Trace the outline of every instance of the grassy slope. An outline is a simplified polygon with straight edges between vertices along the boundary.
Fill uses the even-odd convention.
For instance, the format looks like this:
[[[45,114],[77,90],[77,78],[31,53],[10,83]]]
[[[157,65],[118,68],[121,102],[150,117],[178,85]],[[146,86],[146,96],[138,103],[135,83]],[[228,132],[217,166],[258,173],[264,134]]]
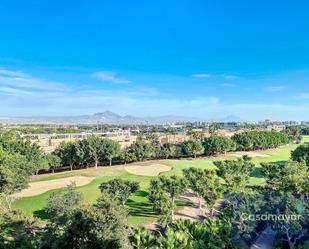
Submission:
[[[150,223],[156,219],[156,215],[153,213],[147,197],[149,184],[151,177],[139,176],[127,173],[123,166],[115,166],[111,167],[106,167],[96,170],[92,168],[90,169],[78,170],[71,172],[66,172],[45,176],[40,176],[32,180],[35,181],[41,181],[62,178],[76,175],[91,176],[97,177],[90,184],[83,186],[77,188],[84,196],[84,203],[89,204],[94,203],[99,196],[100,193],[98,187],[102,182],[117,178],[133,180],[140,182],[141,190],[132,195],[128,201],[127,204],[130,214],[129,219],[130,224],[134,225]],[[44,219],[48,218],[44,210],[46,206],[48,197],[51,193],[63,191],[63,189],[58,189],[56,190],[52,190],[37,196],[21,198],[14,203],[14,207],[20,209],[29,214],[33,214]],[[256,168],[251,177],[251,184],[263,184],[264,180],[261,176],[259,166],[260,162],[283,161],[288,160],[290,156],[290,152],[298,146],[294,145],[288,145],[277,149],[261,152],[270,156],[268,157],[257,157],[253,159],[254,163],[256,164]],[[182,169],[191,167],[206,168],[215,168],[212,161],[217,160],[227,159],[227,157],[221,156],[217,158],[190,160],[163,160],[159,162],[172,166],[172,170],[162,174],[166,175],[181,174]],[[155,163],[154,161],[150,161],[143,164],[150,164]],[[305,137],[305,141],[309,141],[309,136]]]

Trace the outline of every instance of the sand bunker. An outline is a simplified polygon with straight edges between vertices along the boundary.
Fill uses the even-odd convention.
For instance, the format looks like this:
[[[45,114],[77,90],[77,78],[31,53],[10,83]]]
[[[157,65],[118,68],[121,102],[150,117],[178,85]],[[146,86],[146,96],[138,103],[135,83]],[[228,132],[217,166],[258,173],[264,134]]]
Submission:
[[[75,182],[76,186],[80,186],[85,185],[91,182],[94,178],[93,177],[77,176],[73,176],[75,177],[71,177],[53,180],[46,181],[42,181],[30,183],[28,188],[21,191],[21,192],[14,194],[15,197],[24,197],[35,196],[43,193],[53,189],[63,188],[72,183],[73,182]]]
[[[245,155],[248,155],[250,157],[261,157],[265,158],[270,156],[270,155],[262,153],[257,152],[243,151],[241,152],[234,152],[227,154],[230,156],[241,157]]]
[[[163,164],[152,164],[150,165],[134,165],[126,166],[125,169],[128,172],[132,174],[146,176],[157,176],[162,172],[166,172],[171,170],[171,167]]]

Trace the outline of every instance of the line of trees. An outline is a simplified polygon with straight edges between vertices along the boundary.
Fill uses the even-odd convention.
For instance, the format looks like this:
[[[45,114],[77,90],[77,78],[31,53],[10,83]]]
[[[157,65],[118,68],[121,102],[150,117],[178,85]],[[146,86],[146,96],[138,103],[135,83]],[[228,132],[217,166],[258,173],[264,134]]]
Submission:
[[[247,131],[249,132],[238,133],[240,134],[235,134],[232,138],[232,139],[236,144],[236,149],[239,150],[247,151],[254,150],[262,150],[266,149],[275,148],[281,145],[288,144],[289,140],[288,136],[284,133],[282,133],[274,131],[269,132],[267,131]]]
[[[80,141],[66,142],[61,143],[52,154],[49,165],[53,171],[57,166],[69,166],[71,170],[75,167],[85,167],[103,165],[105,164],[112,165],[113,161],[121,162],[125,164],[129,162],[140,161],[151,159],[162,159],[186,157],[195,157],[205,155],[215,155],[237,150],[250,150],[274,148],[289,142],[287,135],[283,133],[275,132],[251,131],[234,135],[232,138],[221,136],[214,134],[207,138],[203,139],[199,136],[192,136],[192,139],[182,143],[174,144],[169,143],[164,145],[160,144],[157,134],[151,134],[144,138],[140,137],[132,144],[129,147],[122,149],[118,142],[105,138],[98,138],[94,136],[90,136]]]

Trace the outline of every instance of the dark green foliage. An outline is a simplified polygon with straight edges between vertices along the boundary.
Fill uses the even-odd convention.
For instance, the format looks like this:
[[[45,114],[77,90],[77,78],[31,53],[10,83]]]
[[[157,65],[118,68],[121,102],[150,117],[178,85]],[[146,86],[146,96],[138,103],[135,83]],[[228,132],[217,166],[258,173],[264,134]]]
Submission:
[[[0,210],[0,249],[29,249],[40,248],[41,239],[43,232],[39,223],[38,219],[30,217],[25,216],[25,215],[18,211],[13,211],[11,210],[3,214]]]
[[[120,160],[124,162],[126,165],[129,162],[137,161],[135,160],[137,159],[135,154],[134,153],[130,151],[125,149],[126,150],[122,150],[119,156]]]
[[[118,200],[123,206],[125,204],[131,194],[135,192],[139,189],[139,183],[134,181],[125,180],[119,179],[115,179],[107,182],[102,183],[99,187],[102,193],[105,192],[111,195],[114,199]]]
[[[28,183],[29,177],[32,173],[31,170],[31,166],[30,162],[26,158],[26,157],[19,154],[11,154],[6,152],[0,151],[0,193],[11,194],[14,192],[19,191],[27,187]]]
[[[102,139],[102,142],[100,150],[100,157],[101,161],[105,161],[105,160],[109,162],[109,167],[110,165],[111,167],[113,158],[115,158],[119,156],[121,151],[119,142],[109,139]]]
[[[60,158],[57,156],[53,154],[50,154],[46,156],[46,157],[48,164],[49,169],[51,169],[54,174],[55,169],[56,169],[62,166],[61,158]]]
[[[194,191],[198,195],[199,199],[199,208],[202,209],[201,198],[204,199],[208,209],[212,211],[214,205],[217,200],[221,197],[222,191],[222,185],[219,178],[217,176],[215,171],[211,170],[195,168],[189,168],[183,170],[184,179],[188,182],[188,187]]]
[[[235,194],[227,195],[226,197],[224,210],[223,210],[221,215],[225,215],[230,218],[235,236],[234,239],[239,242],[243,241],[249,244],[256,235],[255,233],[259,223],[257,220],[246,219],[249,215],[262,213],[264,206],[266,203],[264,200],[264,196],[258,193],[246,194],[240,193],[242,194]]]
[[[283,163],[261,163],[262,168],[261,171],[265,179],[266,183],[265,188],[269,194],[285,194],[289,193],[294,194],[298,194],[307,192],[307,188],[308,184],[309,174],[307,166],[303,163],[292,161],[288,161]]]
[[[62,165],[66,166],[70,166],[70,169],[73,170],[73,166],[78,164],[82,159],[82,151],[78,141],[74,141],[76,142],[64,142],[60,143],[60,144],[52,154],[58,156],[61,160],[62,161]]]
[[[255,166],[254,165],[251,161],[251,159],[247,157],[243,157],[243,158],[235,160],[234,160],[217,161],[213,163],[217,166],[217,174],[225,180],[226,190],[227,192],[232,193],[242,193],[246,192],[246,188],[249,183],[249,178]]]
[[[108,161],[110,166],[112,164],[112,160],[120,155],[121,150],[119,143],[110,139],[104,139],[93,136],[90,136],[85,139],[79,141],[62,143],[61,143],[52,154],[58,156],[61,160],[63,165],[70,166],[71,170],[73,169],[73,166],[76,166],[87,165],[85,166],[94,165],[96,168],[100,162]]]
[[[216,135],[212,135],[204,140],[203,145],[205,150],[205,154],[207,155],[211,155],[219,153],[225,153],[229,151],[232,151],[236,149],[236,146],[234,141],[227,137],[220,136]]]
[[[167,228],[166,230],[158,232],[154,235],[142,229],[136,229],[134,234],[131,238],[132,243],[135,247],[133,248],[145,248],[154,249],[158,248],[181,249],[205,249],[209,248],[216,249],[230,249],[235,248],[232,243],[232,235],[231,224],[226,220],[220,220],[215,218],[206,220],[202,223],[189,221],[190,220],[182,220],[176,221]]]
[[[53,193],[50,195],[48,199],[47,212],[51,218],[51,220],[57,224],[58,225],[64,225],[67,223],[73,212],[76,208],[81,206],[82,198],[83,200],[82,194],[76,191],[76,187],[75,184],[72,184],[67,187],[67,191],[64,193]]]
[[[48,165],[46,157],[37,145],[33,144],[28,141],[18,138],[12,134],[0,134],[0,192],[4,192],[9,194],[22,189],[27,186],[29,176],[43,169],[47,169]]]
[[[80,198],[73,188],[73,192],[69,190],[67,194],[59,197],[61,199],[68,205],[72,205],[71,207],[67,207],[64,213],[58,208],[62,206],[57,200],[56,210],[53,203],[49,208],[56,216],[62,218],[52,219],[50,224],[48,224],[43,241],[43,248],[60,249],[73,248],[71,249],[89,248],[108,249],[113,248],[117,249],[124,248],[130,248],[128,240],[129,231],[126,222],[126,212],[122,206],[112,196],[105,192],[101,196],[95,205],[91,206],[79,206]]]
[[[196,159],[197,155],[200,155],[204,153],[204,149],[202,143],[200,141],[196,140],[191,140],[189,141],[185,141],[182,145],[183,154],[189,156],[194,156]]]
[[[302,162],[306,163],[307,166],[309,166],[309,143],[304,143],[306,144],[299,145],[291,154],[291,158],[295,161]]]
[[[154,150],[153,146],[149,143],[148,143],[143,140],[139,140],[130,145],[129,150],[130,151],[135,155],[138,161],[141,161],[152,157]]]
[[[154,205],[154,210],[158,211],[162,216],[163,214],[165,220],[170,220],[168,219],[174,220],[175,199],[186,190],[187,185],[185,179],[177,176],[173,176],[169,177],[162,176],[157,179],[152,179],[150,185],[150,191],[149,198],[150,202]]]
[[[284,132],[288,137],[288,139],[292,142],[300,143],[302,139],[301,134],[301,127],[299,126],[287,126],[284,131]]]
[[[270,132],[266,131],[247,131],[249,132],[245,132],[234,135],[232,138],[237,145],[237,150],[246,150],[244,151],[263,149],[275,148],[281,145],[287,144],[289,141],[288,137],[286,134],[273,131]]]
[[[278,233],[277,238],[283,242],[288,245],[291,249],[295,248],[296,245],[304,240],[304,238],[308,238],[309,234],[309,210],[308,201],[306,201],[301,197],[300,197],[287,194],[283,195],[279,195],[272,198],[265,207],[267,213],[273,214],[277,217],[284,215],[289,218],[274,219],[270,219],[269,222],[274,230]]]

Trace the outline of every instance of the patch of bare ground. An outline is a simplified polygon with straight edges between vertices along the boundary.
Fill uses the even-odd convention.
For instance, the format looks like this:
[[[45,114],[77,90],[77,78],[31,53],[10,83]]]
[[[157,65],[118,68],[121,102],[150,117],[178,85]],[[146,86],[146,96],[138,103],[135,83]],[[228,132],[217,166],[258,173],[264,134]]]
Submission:
[[[175,219],[188,219],[194,221],[202,221],[206,218],[205,211],[203,208],[202,211],[199,207],[199,205],[200,201],[202,206],[204,204],[204,200],[203,199],[198,197],[195,193],[191,192],[188,192],[183,195],[179,197],[182,199],[184,199],[192,203],[190,206],[186,206],[180,209],[175,212]]]
[[[82,186],[90,183],[94,178],[94,177],[77,176],[73,176],[73,177],[64,178],[47,181],[42,181],[34,182],[30,183],[28,188],[21,191],[21,192],[14,194],[14,197],[24,197],[35,196],[41,194],[50,190],[56,189],[63,188],[72,183],[75,183],[77,187],[78,186]]]
[[[270,156],[270,155],[262,153],[263,152],[247,151],[238,151],[240,152],[235,152],[227,153],[227,155],[237,157],[241,157],[245,155],[248,155],[250,157],[261,157],[265,158]]]
[[[212,215],[211,213],[208,209],[204,207],[206,202],[202,199],[204,198],[200,198],[193,192],[188,192],[180,196],[180,199],[185,200],[191,202],[191,206],[185,206],[175,211],[175,219],[185,219],[193,221],[197,221],[201,222],[203,221],[208,217],[215,216],[219,214],[219,211],[222,207],[224,200],[222,200],[218,203],[215,206],[215,210]],[[148,224],[144,226],[146,229],[154,231],[162,229],[159,223],[155,222],[154,223]],[[202,209],[198,208],[200,207],[200,202],[203,207]]]
[[[170,171],[171,169],[171,167],[167,165],[157,163],[153,163],[151,164],[141,164],[129,165],[125,166],[125,170],[130,173],[132,174],[146,176],[158,176],[160,173]]]

